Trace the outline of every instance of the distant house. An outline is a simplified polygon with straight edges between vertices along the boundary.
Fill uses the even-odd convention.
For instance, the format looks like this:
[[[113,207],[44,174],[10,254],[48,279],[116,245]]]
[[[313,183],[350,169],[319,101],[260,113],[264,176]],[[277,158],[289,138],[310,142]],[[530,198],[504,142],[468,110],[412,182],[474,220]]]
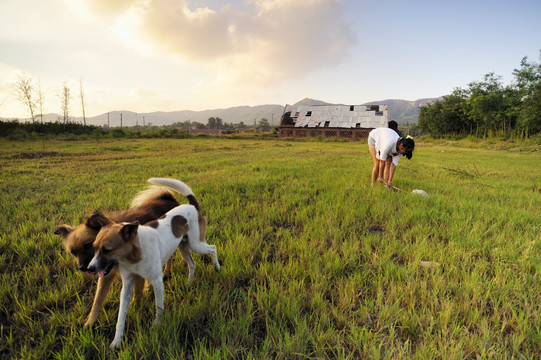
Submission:
[[[286,105],[280,123],[278,133],[280,137],[315,137],[330,138],[335,137],[356,140],[367,138],[370,131],[376,127],[388,127],[389,109],[388,105]]]

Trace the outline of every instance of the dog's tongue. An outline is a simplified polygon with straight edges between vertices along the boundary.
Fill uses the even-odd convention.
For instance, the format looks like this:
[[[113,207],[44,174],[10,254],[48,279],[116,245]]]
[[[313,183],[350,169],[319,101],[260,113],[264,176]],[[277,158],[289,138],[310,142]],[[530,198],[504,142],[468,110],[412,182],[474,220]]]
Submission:
[[[105,275],[105,271],[106,270],[102,271],[96,274],[97,273],[88,271],[85,273],[90,276],[98,275],[100,277],[104,277]]]

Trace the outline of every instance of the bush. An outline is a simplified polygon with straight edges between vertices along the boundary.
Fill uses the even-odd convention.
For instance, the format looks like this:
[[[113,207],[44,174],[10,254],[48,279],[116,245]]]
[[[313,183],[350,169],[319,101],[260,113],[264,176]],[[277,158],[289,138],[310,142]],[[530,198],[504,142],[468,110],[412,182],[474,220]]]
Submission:
[[[126,133],[124,129],[122,128],[114,128],[111,132],[111,136],[114,138],[124,138],[126,137]]]
[[[12,130],[8,136],[6,137],[10,140],[17,141],[25,141],[28,137],[28,133],[22,129],[21,128],[17,128],[13,130]]]
[[[541,145],[541,133],[538,133],[538,134],[531,136],[530,139],[533,143],[537,145]]]
[[[100,128],[96,128],[92,130],[91,137],[94,139],[100,139],[106,136],[107,134],[107,133],[104,129]]]

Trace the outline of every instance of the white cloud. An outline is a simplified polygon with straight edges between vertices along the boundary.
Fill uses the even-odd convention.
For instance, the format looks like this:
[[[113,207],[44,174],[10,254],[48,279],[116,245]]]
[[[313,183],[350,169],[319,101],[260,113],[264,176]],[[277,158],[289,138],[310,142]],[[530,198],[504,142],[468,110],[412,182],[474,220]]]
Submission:
[[[191,61],[206,62],[219,72],[228,72],[222,77],[237,81],[262,81],[275,80],[289,76],[302,76],[319,69],[339,64],[348,54],[349,49],[356,44],[356,38],[346,18],[344,0],[308,0],[304,1],[284,0],[246,0],[242,6],[235,2],[218,8],[211,0],[206,2],[208,6],[201,5],[202,1],[195,5],[186,0],[124,0],[119,3],[103,0],[81,0],[93,5],[88,8],[108,16],[115,15],[117,35],[124,43],[147,54],[159,50],[165,54],[171,54]]]
[[[41,81],[46,97],[46,111],[59,111],[58,94],[64,80],[74,85],[83,77],[89,113],[95,114],[117,108],[129,108],[135,111],[174,110],[180,108],[226,107],[232,104],[255,104],[266,101],[269,91],[276,93],[292,86],[285,79],[289,77],[302,82],[315,72],[342,63],[356,39],[346,19],[345,0],[230,0],[225,3],[219,0],[51,0],[45,5],[40,1],[33,1],[35,11],[28,11],[28,1],[6,0],[0,13],[5,25],[0,24],[0,38],[6,50],[0,57],[0,73],[4,85],[0,89],[1,114],[24,116],[24,112],[11,95],[8,88],[16,73],[26,72],[36,81]],[[151,89],[152,93],[141,94],[141,89]],[[54,17],[56,21],[40,21]]]

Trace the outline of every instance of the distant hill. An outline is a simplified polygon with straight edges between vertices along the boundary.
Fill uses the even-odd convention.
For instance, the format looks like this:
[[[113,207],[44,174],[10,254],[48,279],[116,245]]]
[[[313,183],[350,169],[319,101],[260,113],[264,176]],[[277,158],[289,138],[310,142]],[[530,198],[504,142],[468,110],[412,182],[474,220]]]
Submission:
[[[207,124],[209,117],[217,117],[221,118],[223,122],[232,123],[238,123],[243,122],[248,125],[251,125],[263,118],[266,118],[271,123],[277,126],[283,110],[283,105],[261,105],[257,106],[241,106],[223,109],[197,111],[183,110],[185,111],[162,112],[136,113],[129,111],[112,111],[95,117],[87,118],[87,123],[94,125],[104,125],[108,124],[108,118],[110,126],[120,126],[121,113],[123,126],[146,125],[152,124],[156,126],[169,125],[176,122],[183,122],[187,121]]]
[[[391,99],[373,102],[366,103],[366,105],[383,104],[389,104],[389,120],[395,120],[399,124],[404,124],[408,123],[412,124],[417,123],[418,118],[419,114],[419,107],[439,100],[442,98],[426,98],[413,101],[403,100],[393,100]]]
[[[291,105],[334,105],[336,104],[328,103],[323,101],[307,98],[305,98]]]
[[[196,122],[207,124],[210,117],[220,117],[224,123],[238,123],[242,122],[247,125],[253,125],[264,117],[274,126],[278,126],[285,105],[269,104],[256,106],[240,106],[228,108],[198,111],[182,110],[184,111],[137,113],[125,110],[113,111],[85,119],[87,124],[100,126],[107,125],[114,127],[120,126],[122,117],[122,126],[149,125],[161,126],[186,121]],[[390,120],[396,120],[399,124],[416,123],[419,115],[419,106],[439,100],[439,98],[426,98],[413,101],[405,100],[385,100],[369,102],[361,105],[388,104]],[[305,98],[293,105],[334,105],[323,101]],[[56,121],[61,119],[59,114],[46,114],[43,121]],[[83,119],[76,116],[75,121],[82,123]]]

